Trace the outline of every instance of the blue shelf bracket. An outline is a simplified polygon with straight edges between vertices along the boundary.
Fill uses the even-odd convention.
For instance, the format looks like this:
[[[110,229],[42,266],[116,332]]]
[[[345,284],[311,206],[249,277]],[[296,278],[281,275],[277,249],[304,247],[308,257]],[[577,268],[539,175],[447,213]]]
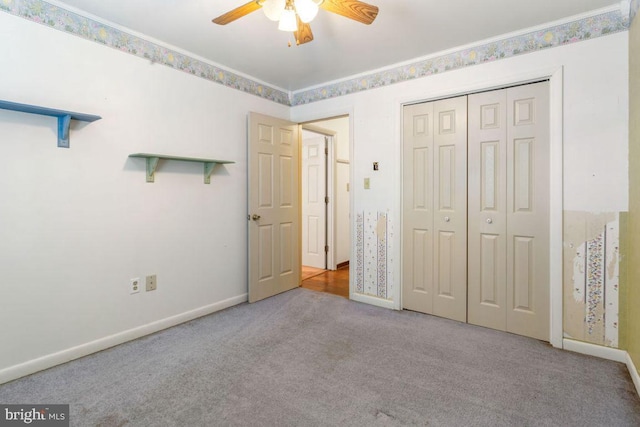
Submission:
[[[63,148],[70,148],[69,136],[69,132],[71,119],[71,115],[64,115],[58,117],[58,147]]]
[[[147,157],[146,160],[146,182],[151,183],[153,183],[155,178],[155,172],[159,161],[159,157]]]
[[[211,175],[213,171],[214,167],[218,164],[215,162],[205,162],[204,165],[204,183],[206,184],[210,184],[211,180]]]
[[[4,109],[32,114],[44,115],[45,116],[56,117],[58,122],[58,141],[57,146],[61,148],[70,148],[69,138],[70,120],[76,120],[86,122],[92,122],[101,119],[100,116],[50,108],[33,105],[17,103],[8,101],[0,100],[0,109]]]

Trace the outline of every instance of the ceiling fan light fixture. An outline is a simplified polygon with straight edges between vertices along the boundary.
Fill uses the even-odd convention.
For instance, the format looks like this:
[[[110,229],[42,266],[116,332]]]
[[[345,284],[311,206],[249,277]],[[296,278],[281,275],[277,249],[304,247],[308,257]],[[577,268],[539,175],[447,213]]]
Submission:
[[[212,22],[219,25],[226,25],[262,8],[268,19],[279,22],[278,29],[287,32],[293,32],[297,45],[308,43],[314,39],[309,22],[315,18],[319,8],[367,25],[372,23],[378,14],[379,8],[360,0],[249,0],[248,2],[213,19]],[[11,0],[3,0],[6,2]]]
[[[314,19],[318,12],[318,5],[312,0],[295,0],[295,9],[298,15],[303,23],[309,23]]]
[[[279,21],[284,10],[286,5],[286,0],[265,0],[262,4],[262,8],[267,18],[273,21]]]
[[[296,14],[294,10],[286,8],[288,9],[283,10],[282,14],[280,18],[278,29],[284,31],[292,32],[297,30],[297,23]]]

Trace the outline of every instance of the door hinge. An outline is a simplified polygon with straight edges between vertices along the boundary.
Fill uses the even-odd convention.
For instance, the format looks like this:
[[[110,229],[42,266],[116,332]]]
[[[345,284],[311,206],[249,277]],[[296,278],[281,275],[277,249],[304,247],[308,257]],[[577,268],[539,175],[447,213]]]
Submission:
[[[325,155],[328,155],[328,147],[325,147],[324,151]]]
[[[325,248],[325,253],[328,253],[329,251],[329,247],[330,246],[326,245],[325,246],[324,250]]]
[[[329,197],[327,196],[325,196],[325,204],[328,204],[329,202]]]

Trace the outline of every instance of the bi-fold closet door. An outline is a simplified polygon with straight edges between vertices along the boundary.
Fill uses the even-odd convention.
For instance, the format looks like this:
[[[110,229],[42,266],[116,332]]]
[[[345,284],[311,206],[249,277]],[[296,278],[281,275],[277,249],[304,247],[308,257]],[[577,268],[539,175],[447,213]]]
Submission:
[[[467,312],[466,302],[467,294],[466,278],[467,254],[467,188],[467,100],[465,96],[409,106],[404,109],[403,220],[403,308],[466,322]]]
[[[542,82],[445,100],[406,106],[404,113],[403,246],[403,308],[419,311],[545,340],[549,339],[549,168],[549,143],[548,82]],[[464,161],[455,175],[446,175],[457,181],[444,188],[453,188],[457,202],[454,210],[442,203],[442,175],[448,173],[442,167],[443,154],[446,150]],[[455,111],[456,122],[465,124],[464,129],[458,129],[458,144],[438,143],[442,133],[441,113]],[[440,239],[443,233],[465,247],[456,251],[454,257],[447,258]],[[451,282],[444,281],[441,273],[443,263],[457,273]],[[446,310],[441,309],[442,301],[447,301]],[[454,221],[455,228],[445,228]],[[454,289],[450,296],[444,291]],[[456,102],[456,109],[448,107]]]
[[[468,322],[544,340],[549,340],[549,115],[548,81],[501,90],[469,95],[469,161],[468,270]]]

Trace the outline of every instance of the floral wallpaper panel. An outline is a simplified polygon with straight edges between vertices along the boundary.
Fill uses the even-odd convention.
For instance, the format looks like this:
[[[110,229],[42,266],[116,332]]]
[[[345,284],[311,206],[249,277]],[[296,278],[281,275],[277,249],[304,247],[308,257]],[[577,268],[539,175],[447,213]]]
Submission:
[[[617,213],[605,213],[565,212],[564,255],[564,333],[565,337],[600,345],[618,348],[619,273],[620,254],[619,249],[619,217]]]
[[[393,262],[391,243],[393,239],[393,229],[388,212],[369,212],[361,212],[356,215],[356,253],[355,284],[356,292],[385,299],[392,299],[393,284],[391,266]]]

